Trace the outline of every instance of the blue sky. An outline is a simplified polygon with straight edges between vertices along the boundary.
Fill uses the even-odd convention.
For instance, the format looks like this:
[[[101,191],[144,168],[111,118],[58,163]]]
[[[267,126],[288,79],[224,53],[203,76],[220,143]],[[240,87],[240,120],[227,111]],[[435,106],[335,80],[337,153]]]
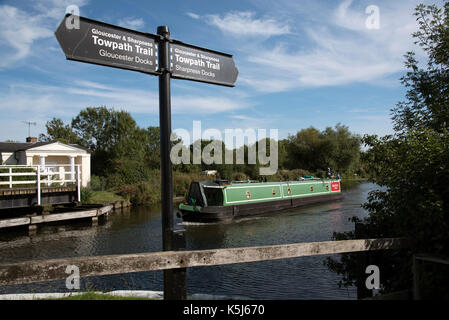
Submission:
[[[173,38],[199,46],[233,54],[239,71],[239,77],[234,88],[181,80],[172,80],[172,129],[183,128],[191,131],[193,120],[202,120],[202,129],[214,128],[222,130],[229,128],[279,129],[279,139],[311,126],[321,129],[341,123],[348,126],[352,132],[385,135],[393,132],[389,111],[399,101],[404,99],[405,91],[398,79],[404,74],[403,55],[410,50],[416,51],[419,58],[423,54],[414,44],[410,34],[416,30],[416,21],[412,13],[418,3],[441,5],[441,1],[416,1],[412,0],[390,1],[363,0],[325,1],[262,0],[216,1],[128,1],[58,0],[28,1],[0,1],[0,142],[8,139],[24,141],[29,129],[22,121],[35,121],[38,125],[31,128],[32,136],[45,132],[45,123],[54,117],[61,118],[67,123],[84,108],[103,105],[129,111],[141,127],[158,125],[158,82],[156,76],[66,60],[53,34],[64,15],[68,5],[78,5],[81,16],[155,34],[158,25],[168,25]],[[379,29],[370,29],[365,26],[369,15],[365,10],[370,4],[379,7]]]

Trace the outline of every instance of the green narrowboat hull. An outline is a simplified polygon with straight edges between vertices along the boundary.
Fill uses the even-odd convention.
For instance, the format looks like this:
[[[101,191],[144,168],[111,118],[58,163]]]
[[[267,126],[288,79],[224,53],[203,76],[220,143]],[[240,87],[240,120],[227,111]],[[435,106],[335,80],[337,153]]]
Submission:
[[[342,198],[342,195],[339,180],[326,180],[308,179],[310,180],[279,182],[253,183],[235,183],[227,185],[221,185],[207,181],[192,183],[189,194],[187,203],[180,204],[179,209],[179,214],[184,221],[195,222],[213,222],[231,220],[238,218],[261,214],[303,206],[338,200]]]

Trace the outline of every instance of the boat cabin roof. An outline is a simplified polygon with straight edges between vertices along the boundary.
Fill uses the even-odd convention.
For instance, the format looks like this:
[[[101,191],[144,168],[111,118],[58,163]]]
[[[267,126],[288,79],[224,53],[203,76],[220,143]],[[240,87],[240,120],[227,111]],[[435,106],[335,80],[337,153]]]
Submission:
[[[215,181],[205,180],[200,182],[203,188],[216,188],[220,189],[231,188],[235,186],[248,186],[248,187],[256,185],[277,185],[283,183],[295,184],[308,183],[312,181],[318,182],[321,181],[332,181],[328,179],[312,178],[306,178],[302,180],[288,181],[280,181],[264,182],[254,181],[250,182],[244,181],[234,181],[225,183],[226,180]]]

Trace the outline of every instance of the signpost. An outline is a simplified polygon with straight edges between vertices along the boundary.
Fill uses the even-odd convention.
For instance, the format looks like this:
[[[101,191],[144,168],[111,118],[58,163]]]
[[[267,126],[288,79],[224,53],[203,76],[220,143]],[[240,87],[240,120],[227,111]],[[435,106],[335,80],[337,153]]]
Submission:
[[[65,54],[67,59],[136,71],[159,76],[160,143],[161,147],[161,189],[163,250],[167,251],[185,249],[185,240],[183,230],[174,230],[172,165],[170,160],[171,112],[171,102],[170,83],[171,77],[233,87],[237,79],[238,71],[231,55],[183,43],[170,38],[170,33],[167,26],[161,26],[157,28],[157,35],[132,30],[81,17],[67,14],[55,32],[56,37]],[[186,273],[185,269],[164,270],[164,299],[186,299]],[[74,19],[79,19],[76,27],[69,22]]]

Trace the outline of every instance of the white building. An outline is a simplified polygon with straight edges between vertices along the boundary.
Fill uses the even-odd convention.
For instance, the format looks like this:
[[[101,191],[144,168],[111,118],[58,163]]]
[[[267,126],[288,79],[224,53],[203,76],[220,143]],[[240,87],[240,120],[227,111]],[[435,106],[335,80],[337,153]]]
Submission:
[[[81,179],[81,184],[84,188],[90,185],[91,171],[91,154],[89,150],[78,145],[72,144],[66,144],[59,142],[37,142],[37,139],[29,137],[26,143],[6,142],[0,142],[0,159],[2,165],[20,165],[35,166],[40,165],[43,170],[47,167],[48,171],[60,173],[66,171],[75,172],[74,166],[80,165]]]

